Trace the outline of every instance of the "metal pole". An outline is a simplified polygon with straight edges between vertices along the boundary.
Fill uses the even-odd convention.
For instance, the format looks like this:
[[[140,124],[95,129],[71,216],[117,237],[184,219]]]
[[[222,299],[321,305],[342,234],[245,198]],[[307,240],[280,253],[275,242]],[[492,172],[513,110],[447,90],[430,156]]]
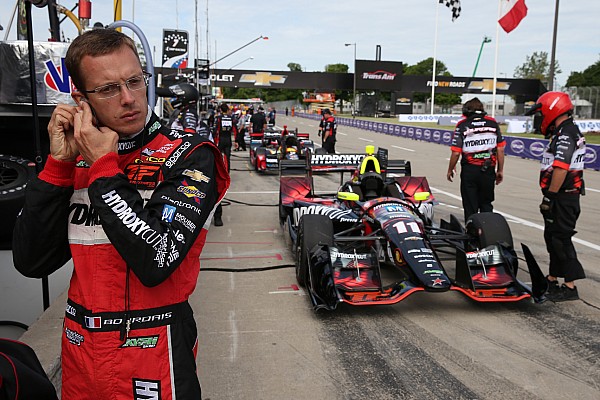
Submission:
[[[32,6],[30,2],[26,0],[25,5],[27,30],[28,52],[29,68],[32,110],[34,129],[35,155],[35,161],[36,169],[38,173],[42,170],[42,165],[41,142],[39,131],[40,127],[39,122],[37,104],[37,94],[35,66],[35,57],[34,53],[31,8]],[[44,310],[48,309],[50,305],[48,276],[42,277],[42,292],[43,306]]]
[[[491,39],[486,36],[485,35],[482,41],[477,59],[472,76],[473,77],[475,77],[478,66],[482,52],[483,48],[485,43],[487,43],[491,42]]]
[[[554,90],[554,86],[555,64],[556,42],[557,34],[558,18],[559,4],[559,0],[556,0],[555,7],[555,13],[554,24],[553,37],[551,55],[549,74],[549,90],[552,91]]]
[[[434,113],[434,101],[435,95],[436,73],[436,67],[437,45],[437,41],[439,13],[439,2],[436,0],[436,9],[435,26],[434,41],[434,45],[432,73],[432,79],[431,102],[431,115],[435,114]]]

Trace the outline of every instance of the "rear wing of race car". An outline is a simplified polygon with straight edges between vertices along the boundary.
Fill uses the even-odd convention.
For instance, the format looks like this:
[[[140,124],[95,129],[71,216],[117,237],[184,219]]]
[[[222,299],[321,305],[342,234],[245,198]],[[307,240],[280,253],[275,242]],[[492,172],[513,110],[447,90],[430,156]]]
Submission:
[[[358,168],[366,154],[354,154],[348,153],[344,154],[310,153],[305,160],[283,160],[280,164],[280,175],[284,176],[289,174],[294,175],[298,175],[299,171],[303,171],[308,174],[320,174],[336,172],[352,172]],[[376,157],[378,159],[383,179],[387,176],[393,177],[406,176],[410,176],[412,172],[410,161],[404,160],[388,160],[388,153],[387,149],[379,148]]]

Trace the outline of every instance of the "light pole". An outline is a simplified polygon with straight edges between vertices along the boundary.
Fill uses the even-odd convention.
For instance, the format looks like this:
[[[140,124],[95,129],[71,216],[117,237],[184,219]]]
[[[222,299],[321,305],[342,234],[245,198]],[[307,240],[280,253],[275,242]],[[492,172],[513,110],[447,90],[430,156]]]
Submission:
[[[253,60],[254,58],[255,57],[251,56],[247,58],[242,61],[239,62],[226,70],[227,71],[231,70],[237,66],[249,60]]]
[[[355,118],[356,110],[356,58],[356,43],[345,43],[346,47],[350,46],[354,46],[354,63],[353,84],[353,100],[352,117]]]
[[[505,116],[506,114],[506,106],[505,102],[506,92],[504,92],[503,97],[503,111],[502,115]],[[508,78],[506,73],[499,72],[501,73],[498,74],[503,75],[504,79]]]
[[[226,58],[237,52],[255,42],[261,39],[266,40],[270,39],[269,38],[261,35],[235,50],[222,57],[210,64],[210,66],[212,66],[216,64]]]
[[[491,42],[491,38],[484,36],[481,45],[477,59],[474,69],[472,77],[475,77],[478,66],[482,52],[483,48],[485,43],[489,43]]]

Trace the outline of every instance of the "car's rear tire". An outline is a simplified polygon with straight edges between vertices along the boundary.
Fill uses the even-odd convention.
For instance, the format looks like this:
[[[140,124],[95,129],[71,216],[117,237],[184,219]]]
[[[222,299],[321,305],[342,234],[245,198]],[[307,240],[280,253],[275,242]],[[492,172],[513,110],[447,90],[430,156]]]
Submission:
[[[258,148],[256,150],[255,156],[256,154],[255,163],[255,167],[256,171],[260,171],[258,164],[259,162],[259,157],[264,156],[262,157],[266,158],[266,148],[262,147]]]
[[[324,244],[329,246],[333,246],[333,223],[329,217],[322,215],[304,215],[300,219],[296,244],[296,277],[297,281],[300,286],[305,286],[307,281],[308,273],[308,262],[309,252],[316,244]]]
[[[474,214],[468,218],[466,226],[467,232],[476,238],[480,249],[498,243],[506,243],[512,250],[513,246],[513,240],[509,225],[508,224],[503,216],[497,213],[491,212],[480,213]]]
[[[18,214],[23,205],[25,192],[25,188],[28,182],[35,174],[35,163],[18,156],[4,155],[0,154],[0,220],[2,223],[0,226],[0,249],[10,249],[11,247],[13,228]]]

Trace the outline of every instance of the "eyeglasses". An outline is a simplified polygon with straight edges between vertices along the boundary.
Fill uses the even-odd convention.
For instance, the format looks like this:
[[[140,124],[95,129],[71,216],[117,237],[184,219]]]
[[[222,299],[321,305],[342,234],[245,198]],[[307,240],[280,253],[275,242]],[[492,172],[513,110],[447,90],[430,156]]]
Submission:
[[[145,71],[142,71],[142,74],[131,78],[126,80],[123,84],[113,83],[102,86],[97,87],[92,90],[82,90],[82,92],[89,93],[95,93],[99,99],[106,99],[114,97],[121,93],[121,88],[124,84],[129,91],[135,91],[143,89],[147,87],[149,83],[149,78],[153,75]]]

